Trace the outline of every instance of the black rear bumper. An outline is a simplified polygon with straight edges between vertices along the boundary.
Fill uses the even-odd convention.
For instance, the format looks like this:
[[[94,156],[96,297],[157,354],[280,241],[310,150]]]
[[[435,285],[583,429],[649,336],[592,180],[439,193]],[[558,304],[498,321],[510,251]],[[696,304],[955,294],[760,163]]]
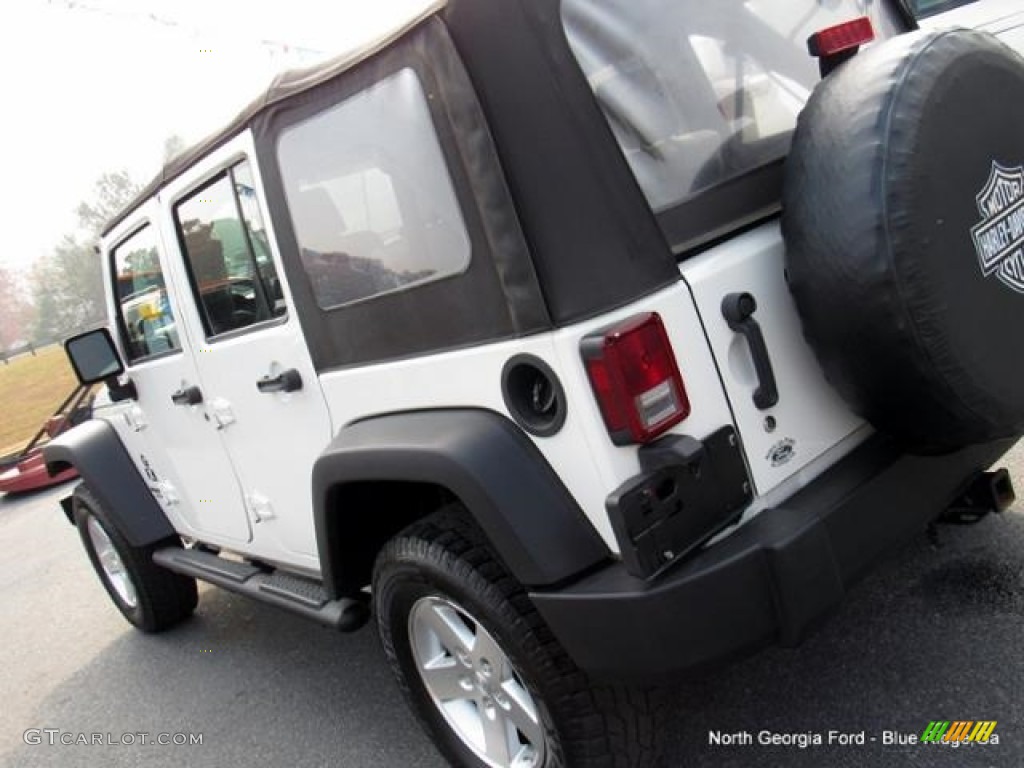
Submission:
[[[535,605],[578,665],[601,679],[652,680],[706,668],[772,642],[795,645],[819,619],[840,602],[847,587],[866,571],[877,558],[906,541],[941,514],[977,473],[986,469],[1013,445],[1013,440],[1000,441],[941,456],[926,457],[903,455],[883,438],[874,437],[778,507],[764,511],[740,529],[650,583],[630,575],[618,562],[559,590],[530,593]]]

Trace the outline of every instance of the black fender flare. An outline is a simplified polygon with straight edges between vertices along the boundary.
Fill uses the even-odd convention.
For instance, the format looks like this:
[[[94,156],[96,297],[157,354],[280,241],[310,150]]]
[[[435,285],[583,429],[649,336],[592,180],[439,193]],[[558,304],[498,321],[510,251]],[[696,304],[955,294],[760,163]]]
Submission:
[[[347,509],[335,502],[346,484],[383,481],[423,483],[444,487],[461,501],[513,575],[525,586],[537,587],[561,583],[610,557],[609,549],[537,447],[508,419],[492,411],[473,409],[447,409],[396,413],[363,420],[342,429],[317,460],[313,469],[314,514],[323,580],[328,591],[339,594],[352,588],[343,562],[337,562],[330,543],[345,534],[348,515],[381,514],[379,510]]]
[[[133,547],[144,547],[177,534],[146,484],[113,427],[102,419],[92,419],[69,430],[48,444],[43,450],[47,471],[52,475],[73,466],[99,500],[118,528]]]

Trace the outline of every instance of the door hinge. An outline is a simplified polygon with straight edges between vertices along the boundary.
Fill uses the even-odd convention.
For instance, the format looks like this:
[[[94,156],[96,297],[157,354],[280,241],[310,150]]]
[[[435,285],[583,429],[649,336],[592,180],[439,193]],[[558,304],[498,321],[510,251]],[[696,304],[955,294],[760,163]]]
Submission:
[[[246,495],[246,500],[253,522],[256,524],[276,518],[273,506],[269,498],[258,492],[254,492]]]
[[[210,403],[210,413],[218,430],[224,429],[235,422],[236,418],[230,402],[223,398],[215,398]]]
[[[148,422],[142,409],[137,405],[132,405],[123,415],[124,420],[128,427],[137,433],[142,431],[148,426]]]
[[[150,487],[155,497],[166,506],[171,507],[178,505],[180,502],[180,497],[175,487],[170,483],[166,481],[161,481]]]

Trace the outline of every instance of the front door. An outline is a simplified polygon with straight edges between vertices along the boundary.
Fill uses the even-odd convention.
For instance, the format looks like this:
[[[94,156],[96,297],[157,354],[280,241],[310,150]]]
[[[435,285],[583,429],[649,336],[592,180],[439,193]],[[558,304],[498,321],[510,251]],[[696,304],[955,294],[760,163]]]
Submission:
[[[111,235],[104,257],[110,259],[110,291],[117,334],[126,366],[126,374],[139,393],[136,402],[124,401],[118,410],[119,428],[128,431],[132,457],[156,498],[181,531],[224,545],[249,541],[251,533],[239,486],[232,465],[195,395],[201,384],[186,330],[181,326],[180,293],[175,295],[168,277],[168,258],[158,223],[158,206],[152,201],[141,207]]]
[[[239,481],[253,530],[254,550],[265,557],[315,567],[316,543],[312,512],[311,470],[315,460],[332,437],[331,422],[315,371],[280,268],[263,203],[249,135],[245,135],[224,146],[166,190],[162,196],[169,239],[177,243],[183,266],[183,319],[195,341],[195,362],[203,387],[204,406],[214,429],[219,433]]]

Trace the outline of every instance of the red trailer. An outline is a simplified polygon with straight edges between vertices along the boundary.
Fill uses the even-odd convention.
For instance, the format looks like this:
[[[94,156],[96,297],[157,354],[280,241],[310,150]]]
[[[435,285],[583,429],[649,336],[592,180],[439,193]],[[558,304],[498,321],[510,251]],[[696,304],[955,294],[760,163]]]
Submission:
[[[46,470],[42,450],[45,443],[67,429],[91,417],[93,396],[90,388],[79,385],[66,399],[20,452],[0,459],[0,493],[22,493],[46,488],[77,477],[77,473],[72,467],[51,477]]]

